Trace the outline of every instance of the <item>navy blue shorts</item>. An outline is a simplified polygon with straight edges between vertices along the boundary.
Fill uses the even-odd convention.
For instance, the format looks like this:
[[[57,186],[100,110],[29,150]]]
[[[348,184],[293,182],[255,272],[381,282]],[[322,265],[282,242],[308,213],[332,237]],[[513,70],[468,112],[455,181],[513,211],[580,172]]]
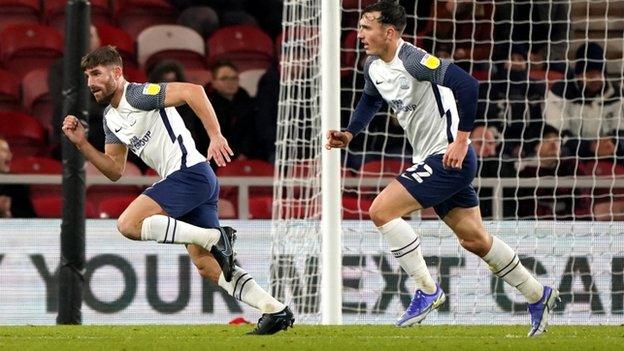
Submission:
[[[207,162],[201,162],[193,166],[176,171],[145,190],[143,194],[151,198],[161,206],[170,217],[203,228],[212,228],[219,227],[218,210],[219,186],[217,178]]]
[[[442,218],[456,207],[469,208],[479,205],[477,194],[471,184],[476,174],[477,168],[476,155],[472,147],[469,147],[461,169],[445,169],[442,162],[443,158],[442,154],[429,156],[425,161],[414,165],[406,170],[396,178],[424,208],[433,207],[437,215]]]

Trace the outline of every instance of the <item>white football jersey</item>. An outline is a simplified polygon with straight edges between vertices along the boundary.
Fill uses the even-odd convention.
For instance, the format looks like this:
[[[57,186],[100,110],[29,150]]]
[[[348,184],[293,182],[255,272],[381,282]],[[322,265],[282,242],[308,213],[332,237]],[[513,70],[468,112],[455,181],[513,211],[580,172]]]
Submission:
[[[166,83],[156,84],[125,83],[124,92],[117,108],[110,105],[105,109],[103,120],[106,144],[124,144],[135,154],[156,171],[163,178],[180,169],[192,166],[200,162],[206,162],[206,158],[197,151],[191,135],[175,107],[164,107]]]
[[[372,56],[367,59],[364,70],[365,76],[365,83],[364,92],[370,95],[382,97],[392,108],[395,112],[399,123],[405,131],[406,135],[413,149],[413,163],[423,162],[428,156],[445,153],[448,145],[456,138],[459,121],[457,106],[454,95],[451,89],[441,85],[447,68],[450,63],[440,59],[413,45],[400,40],[395,56],[391,62],[387,63],[376,56]]]

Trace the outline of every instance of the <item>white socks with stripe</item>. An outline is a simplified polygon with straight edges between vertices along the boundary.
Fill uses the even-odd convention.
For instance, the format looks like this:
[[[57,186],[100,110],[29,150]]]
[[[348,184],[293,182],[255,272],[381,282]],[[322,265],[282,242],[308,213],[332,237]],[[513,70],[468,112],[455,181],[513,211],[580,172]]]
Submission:
[[[282,311],[286,306],[274,298],[259,286],[251,276],[251,275],[236,265],[231,281],[227,283],[222,272],[219,278],[218,284],[236,299],[245,303],[259,310],[263,313],[274,313]]]
[[[411,277],[416,281],[417,288],[427,294],[433,294],[437,289],[435,282],[429,272],[421,252],[420,243],[420,238],[409,224],[401,218],[397,218],[377,228],[384,236],[390,247],[392,253],[398,260],[400,265],[407,273]]]
[[[543,292],[543,287],[526,269],[521,263],[516,253],[504,242],[495,236],[492,236],[493,240],[491,250],[482,258],[488,264],[491,271],[497,276],[509,284],[518,289],[523,296],[527,299],[529,303],[535,303],[541,299]]]
[[[141,240],[145,241],[150,240],[157,241],[158,243],[185,244],[195,244],[203,247],[209,250],[217,243],[221,236],[220,230],[211,228],[202,228],[162,215],[153,215],[143,220],[141,231]]]

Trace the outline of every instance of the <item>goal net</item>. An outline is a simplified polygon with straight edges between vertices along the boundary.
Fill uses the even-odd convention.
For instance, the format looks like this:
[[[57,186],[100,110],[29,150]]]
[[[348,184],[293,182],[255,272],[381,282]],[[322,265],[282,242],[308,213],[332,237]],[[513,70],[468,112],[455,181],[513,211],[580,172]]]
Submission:
[[[512,246],[542,283],[559,288],[562,299],[552,323],[624,323],[624,148],[624,117],[621,90],[624,67],[622,59],[624,42],[624,1],[433,1],[400,1],[409,16],[403,39],[438,56],[452,60],[480,81],[480,98],[472,144],[479,156],[479,170],[474,185],[479,195],[486,229]],[[321,244],[321,153],[325,131],[321,130],[320,100],[322,69],[320,62],[321,0],[284,0],[281,81],[277,132],[276,177],[272,231],[271,291],[295,308],[299,320],[317,324],[320,320]],[[392,323],[408,305],[415,287],[393,257],[367,215],[374,197],[400,172],[411,166],[412,150],[391,111],[385,104],[366,130],[356,137],[341,155],[342,192],[333,195],[342,198],[342,228],[336,228],[335,235],[342,235],[342,315],[345,323]],[[529,323],[523,297],[494,277],[480,259],[462,249],[452,233],[430,208],[411,215],[410,224],[421,234],[423,253],[431,272],[449,296],[447,303],[427,319],[427,323]],[[334,91],[341,96],[341,124],[344,129],[362,92],[364,53],[356,34],[360,11],[373,0],[341,0],[341,85]]]

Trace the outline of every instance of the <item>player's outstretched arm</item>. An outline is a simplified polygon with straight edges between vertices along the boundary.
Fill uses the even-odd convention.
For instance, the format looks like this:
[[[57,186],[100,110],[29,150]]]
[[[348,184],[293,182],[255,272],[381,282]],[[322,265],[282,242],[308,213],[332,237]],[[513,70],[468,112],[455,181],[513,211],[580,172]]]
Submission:
[[[178,106],[187,103],[200,119],[210,138],[210,143],[207,156],[208,160],[213,158],[218,166],[226,166],[227,162],[230,162],[233,152],[229,146],[227,141],[221,133],[219,123],[214,110],[202,86],[190,83],[168,83],[165,95],[165,106]]]
[[[91,145],[86,138],[85,129],[78,119],[72,115],[67,115],[63,122],[62,130],[67,137],[80,151],[85,157],[89,161],[97,168],[108,178],[113,181],[119,180],[124,172],[127,155],[127,149],[125,145],[121,144],[105,144],[105,153],[101,152]]]

